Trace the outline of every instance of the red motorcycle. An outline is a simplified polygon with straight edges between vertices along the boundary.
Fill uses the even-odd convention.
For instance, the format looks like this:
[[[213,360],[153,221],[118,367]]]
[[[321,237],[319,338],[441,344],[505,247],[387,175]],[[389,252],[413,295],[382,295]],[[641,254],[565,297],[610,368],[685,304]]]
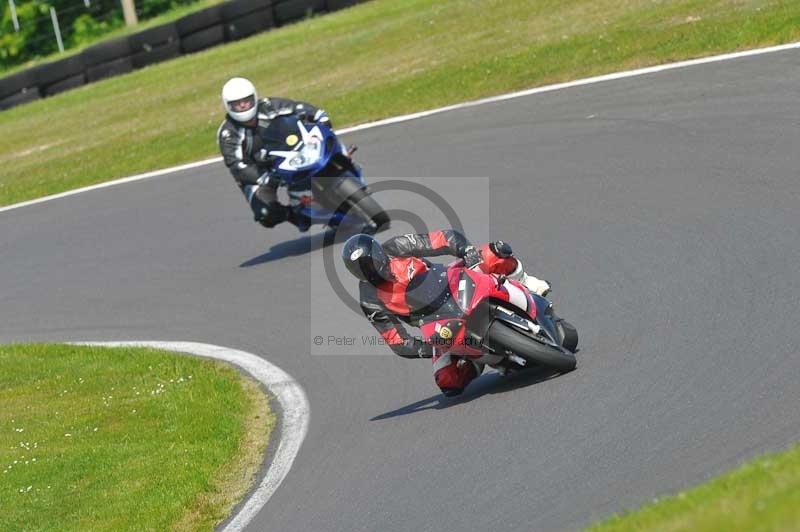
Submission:
[[[531,292],[521,283],[496,274],[486,274],[479,270],[465,268],[461,259],[439,270],[444,291],[449,288],[448,301],[424,319],[421,328],[424,339],[439,350],[447,351],[452,355],[467,357],[484,364],[515,370],[537,366],[544,366],[563,373],[575,369],[578,334],[576,328],[555,314],[552,303],[545,298]]]

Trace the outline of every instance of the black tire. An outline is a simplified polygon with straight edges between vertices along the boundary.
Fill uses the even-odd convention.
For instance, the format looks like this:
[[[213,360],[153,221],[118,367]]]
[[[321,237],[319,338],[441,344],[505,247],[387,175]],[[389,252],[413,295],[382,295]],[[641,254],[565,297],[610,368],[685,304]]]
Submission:
[[[501,354],[503,350],[508,350],[534,364],[548,367],[563,373],[574,370],[577,363],[574,355],[540,343],[535,340],[516,330],[511,326],[497,320],[488,328],[485,340],[487,344]]]
[[[24,70],[2,78],[0,78],[0,99],[8,98],[36,86],[35,81],[31,75],[29,70]]]
[[[43,96],[50,96],[75,88],[82,86],[86,84],[86,78],[84,73],[80,73],[47,86],[43,90]]]
[[[9,96],[0,100],[0,110],[9,109],[9,108],[24,104],[41,98],[40,90],[36,87],[26,89],[26,91]]]
[[[89,67],[86,72],[87,81],[92,82],[107,78],[112,77],[131,72],[133,69],[131,57],[124,57],[105,63]]]
[[[371,221],[376,224],[378,230],[388,228],[390,218],[376,200],[369,195],[355,179],[354,175],[348,172],[342,176],[318,176],[312,183],[312,190],[317,200],[324,206],[342,213],[360,217],[366,222]],[[346,175],[347,179],[339,179]]]
[[[250,13],[236,19],[226,22],[225,27],[226,41],[232,41],[244,38],[263,31],[267,29],[273,25],[272,18],[272,13],[270,9],[266,9]]]
[[[565,320],[561,320],[557,322],[557,324],[561,331],[563,337],[562,346],[572,352],[576,352],[579,339],[577,329],[570,323]]]
[[[219,5],[217,5],[185,16],[175,22],[176,28],[181,39],[192,34],[221,23],[222,19]]]
[[[225,38],[225,34],[223,25],[217,25],[181,38],[181,50],[185,53],[194,53],[215,46],[224,42]]]
[[[46,88],[42,93],[49,94],[47,88],[52,85],[57,84],[80,75],[84,75],[85,66],[83,56],[79,54],[59,60],[36,66],[30,70],[31,74],[40,88]]]
[[[156,47],[148,51],[139,52],[132,56],[132,63],[134,68],[140,68],[168,60],[177,57],[181,55],[180,43],[177,40],[172,42]]]
[[[389,225],[390,219],[388,215],[385,211],[372,196],[366,193],[363,189],[359,189],[356,193],[352,194],[347,200],[359,210],[371,221],[377,226],[378,231]]]
[[[86,67],[91,67],[97,65],[105,64],[131,55],[131,49],[128,37],[121,37],[105,41],[87,48],[81,53]]]
[[[310,13],[317,13],[325,10],[325,4],[324,0],[283,0],[273,4],[276,24],[282,25],[305,18]]]
[[[271,19],[271,4],[269,0],[232,0],[222,4],[221,11],[221,16],[224,22],[230,22],[252,12],[264,10],[269,10]]]
[[[148,29],[132,35],[129,38],[131,50],[134,55],[143,52],[148,52],[164,45],[179,41],[177,29],[174,23],[170,23]]]

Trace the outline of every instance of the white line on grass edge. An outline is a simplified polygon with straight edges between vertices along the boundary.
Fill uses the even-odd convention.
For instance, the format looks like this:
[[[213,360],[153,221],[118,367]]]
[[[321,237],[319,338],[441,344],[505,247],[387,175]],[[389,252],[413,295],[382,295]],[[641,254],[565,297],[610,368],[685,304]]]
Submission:
[[[247,352],[209,344],[189,342],[135,341],[124,342],[72,342],[73,344],[109,347],[144,347],[160,349],[220,360],[233,364],[241,368],[265,386],[277,399],[281,407],[280,418],[280,441],[264,476],[256,488],[234,516],[222,530],[226,532],[237,532],[243,529],[263,507],[287,475],[306,435],[309,427],[310,409],[306,395],[301,386],[289,375],[280,368],[258,356]]]
[[[371,122],[339,130],[340,135],[386,125],[409,121],[445,112],[493,103],[526,96],[608,81],[638,76],[670,70],[746,57],[754,56],[800,48],[800,42],[719,55],[619,72],[524,90],[452,105],[439,108]],[[105,188],[204,166],[222,161],[221,156],[191,163],[123,178],[19,203],[0,208],[0,213],[93,190]]]

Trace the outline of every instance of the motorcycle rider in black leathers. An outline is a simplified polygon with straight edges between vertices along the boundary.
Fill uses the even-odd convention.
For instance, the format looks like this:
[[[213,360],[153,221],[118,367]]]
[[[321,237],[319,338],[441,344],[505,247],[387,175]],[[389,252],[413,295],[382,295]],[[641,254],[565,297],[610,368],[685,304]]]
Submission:
[[[283,98],[270,97],[259,100],[254,85],[246,78],[232,78],[223,86],[222,99],[227,115],[217,133],[217,139],[224,161],[246,198],[254,214],[255,220],[266,227],[272,227],[287,220],[305,232],[310,226],[309,219],[290,207],[279,202],[277,196],[280,179],[271,175],[272,166],[263,144],[260,132],[277,116],[295,114],[308,120],[330,126],[330,120],[325,111],[307,103]]]

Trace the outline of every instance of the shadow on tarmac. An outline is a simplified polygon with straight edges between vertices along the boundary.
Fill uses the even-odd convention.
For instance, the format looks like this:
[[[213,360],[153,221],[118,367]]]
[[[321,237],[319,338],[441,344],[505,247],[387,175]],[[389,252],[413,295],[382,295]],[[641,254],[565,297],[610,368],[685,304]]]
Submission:
[[[520,372],[504,378],[497,373],[486,373],[468,385],[465,391],[462,395],[450,398],[438,394],[371,418],[370,421],[378,421],[411,414],[427,410],[440,410],[461,404],[467,403],[488,394],[505,393],[516,389],[534,385],[560,375],[555,371],[543,368]]]
[[[311,235],[304,235],[293,240],[286,241],[273,245],[266,253],[250,259],[239,265],[239,267],[244,268],[255,266],[271,262],[292,256],[298,256],[303,255],[330,245],[334,242],[333,236],[335,232],[332,229]]]
[[[266,253],[250,259],[240,264],[239,268],[245,268],[267,263],[293,256],[300,256],[331,245],[337,241],[343,242],[349,237],[359,233],[361,227],[341,226],[337,229],[330,228],[325,231],[311,235],[304,235],[293,240],[286,241],[273,245]],[[380,228],[379,233],[388,230],[389,226]]]

